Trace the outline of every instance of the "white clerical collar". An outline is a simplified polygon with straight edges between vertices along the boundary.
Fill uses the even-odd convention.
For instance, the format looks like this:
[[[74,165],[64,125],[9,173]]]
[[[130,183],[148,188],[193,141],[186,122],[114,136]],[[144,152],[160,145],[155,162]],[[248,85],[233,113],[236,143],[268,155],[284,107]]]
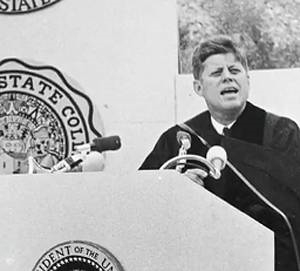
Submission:
[[[230,129],[233,125],[235,122],[236,121],[231,122],[228,126],[227,124],[226,126],[218,122],[211,116],[211,122],[214,128],[217,132],[218,134],[223,135],[223,129],[226,128]]]

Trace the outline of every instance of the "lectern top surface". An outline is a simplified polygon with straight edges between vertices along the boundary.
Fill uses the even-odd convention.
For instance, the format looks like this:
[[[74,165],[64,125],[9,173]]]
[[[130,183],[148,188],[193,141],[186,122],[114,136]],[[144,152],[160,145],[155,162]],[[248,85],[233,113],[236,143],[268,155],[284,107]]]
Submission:
[[[32,269],[36,266],[35,271],[49,271],[60,264],[62,260],[66,261],[77,256],[91,258],[82,254],[77,247],[82,247],[82,253],[86,253],[90,250],[97,254],[93,248],[93,244],[111,253],[102,255],[94,264],[107,265],[106,271],[113,262],[108,261],[111,254],[126,270],[238,270],[243,263],[243,270],[273,270],[273,234],[269,230],[216,197],[200,186],[174,171],[141,171],[123,176],[115,176],[104,173],[79,173],[48,175],[49,174],[3,176],[0,185],[0,216],[5,219],[0,220],[0,262],[3,270],[23,271]],[[56,254],[50,254],[53,247]],[[60,244],[67,244],[63,249]]]

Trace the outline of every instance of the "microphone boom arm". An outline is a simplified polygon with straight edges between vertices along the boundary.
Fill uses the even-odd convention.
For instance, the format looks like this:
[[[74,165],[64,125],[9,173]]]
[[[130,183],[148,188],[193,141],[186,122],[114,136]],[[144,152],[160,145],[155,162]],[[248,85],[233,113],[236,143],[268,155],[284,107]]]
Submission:
[[[192,160],[200,162],[204,164],[209,170],[209,175],[213,177],[215,179],[219,179],[221,175],[220,171],[211,163],[206,159],[201,156],[197,155],[187,154],[189,155],[182,155],[174,157],[165,162],[159,169],[162,170],[169,169],[173,166],[179,161],[184,159],[187,160]]]

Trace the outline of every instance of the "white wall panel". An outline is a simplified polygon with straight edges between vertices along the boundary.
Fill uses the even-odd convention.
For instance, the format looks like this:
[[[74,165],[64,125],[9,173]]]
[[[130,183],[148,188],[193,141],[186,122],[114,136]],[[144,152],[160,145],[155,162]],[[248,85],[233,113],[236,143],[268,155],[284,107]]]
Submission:
[[[121,172],[136,169],[147,152],[156,139],[156,135],[160,133],[163,126],[168,126],[174,122],[174,80],[177,68],[177,33],[176,0],[133,0],[129,1],[117,0],[63,0],[52,6],[36,12],[20,15],[0,15],[0,31],[2,38],[0,45],[0,58],[15,57],[54,66],[77,82],[80,87],[87,93],[96,105],[102,117],[106,135],[119,134],[122,139],[123,147],[117,152],[107,154],[107,170]]]

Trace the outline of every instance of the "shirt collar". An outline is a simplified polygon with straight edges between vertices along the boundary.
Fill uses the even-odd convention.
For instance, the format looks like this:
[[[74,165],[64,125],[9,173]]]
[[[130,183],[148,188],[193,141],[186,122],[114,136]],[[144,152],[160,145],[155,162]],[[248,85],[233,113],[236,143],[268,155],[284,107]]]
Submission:
[[[218,122],[211,116],[211,121],[212,125],[217,132],[218,134],[223,135],[223,130],[225,127],[229,129],[232,127],[235,122],[236,121],[231,122],[228,126],[227,124],[226,126]]]

